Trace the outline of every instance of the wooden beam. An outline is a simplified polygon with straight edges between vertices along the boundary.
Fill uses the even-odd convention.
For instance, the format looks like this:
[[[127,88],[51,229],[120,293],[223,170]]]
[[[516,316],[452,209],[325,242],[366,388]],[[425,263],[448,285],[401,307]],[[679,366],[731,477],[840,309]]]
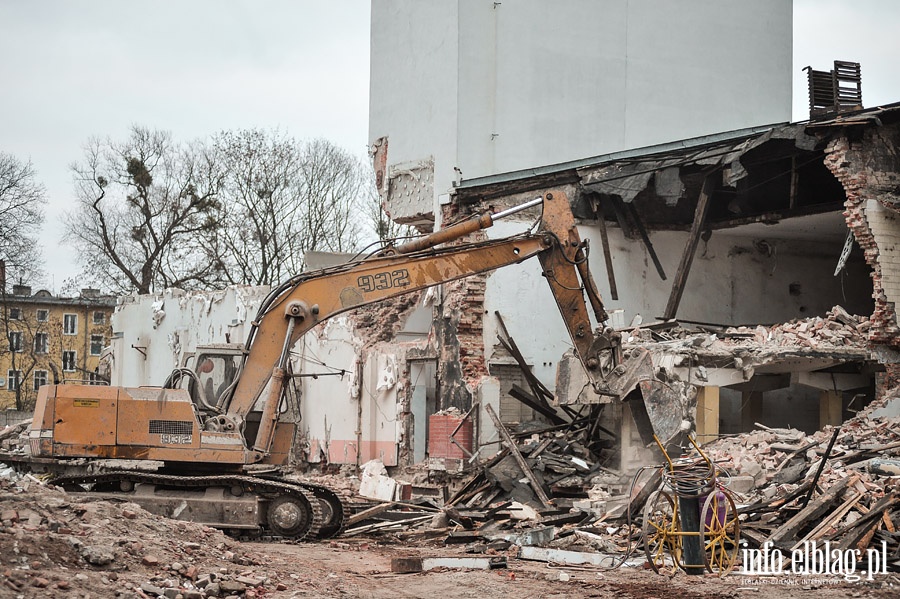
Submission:
[[[617,288],[613,266],[611,252],[603,207],[598,199],[595,209],[595,213],[597,216],[601,239],[602,247],[605,259],[606,269],[610,290],[610,297],[614,300],[619,300],[618,295]]]
[[[820,416],[819,427],[821,428],[827,425],[840,426],[843,422],[843,418],[842,395],[840,391],[828,390],[820,392],[819,399],[819,412]]]
[[[710,198],[714,189],[713,174],[708,174],[704,180],[695,210],[693,224],[674,279],[670,295],[663,317],[665,320],[674,319],[682,297],[685,285],[707,216]]]
[[[696,435],[704,443],[717,439],[719,435],[720,395],[718,386],[705,386],[699,387],[697,399],[695,419],[696,425]]]
[[[555,425],[566,424],[566,420],[558,415],[555,411],[539,402],[523,389],[514,384],[508,394],[528,407],[536,411],[550,419],[551,423]]]
[[[858,475],[851,478],[843,478],[830,487],[825,493],[813,501],[787,521],[784,525],[777,529],[769,538],[773,545],[786,550],[793,545],[797,535],[806,524],[814,520],[826,512],[832,504],[836,502],[841,492],[850,484],[860,479]]]
[[[381,514],[391,509],[396,504],[392,502],[387,502],[362,511],[350,516],[345,525],[346,527],[350,527],[358,523]]]
[[[657,255],[653,247],[647,232],[633,202],[627,204],[630,214],[645,246],[657,271],[662,280],[666,280],[666,275]]]
[[[519,467],[529,482],[537,497],[545,507],[550,508],[554,506],[520,452],[515,442],[511,437],[508,431],[498,417],[490,404],[486,404],[485,408],[503,440],[503,443],[513,456]]]

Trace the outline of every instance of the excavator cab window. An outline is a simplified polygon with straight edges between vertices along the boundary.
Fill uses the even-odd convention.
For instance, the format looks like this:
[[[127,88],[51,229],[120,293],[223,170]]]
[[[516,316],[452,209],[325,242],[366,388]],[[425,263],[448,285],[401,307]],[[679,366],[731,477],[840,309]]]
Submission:
[[[205,353],[199,355],[196,362],[197,366],[195,370],[201,387],[208,402],[215,404],[224,391],[231,385],[239,366],[240,356],[229,354],[221,354]]]

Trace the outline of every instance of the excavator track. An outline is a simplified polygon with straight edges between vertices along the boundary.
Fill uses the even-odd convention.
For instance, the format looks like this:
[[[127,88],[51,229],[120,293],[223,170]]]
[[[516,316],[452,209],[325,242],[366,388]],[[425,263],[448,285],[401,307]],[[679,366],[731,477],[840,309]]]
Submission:
[[[315,534],[315,538],[322,539],[332,538],[343,533],[352,514],[350,507],[344,502],[336,492],[325,486],[302,482],[285,481],[293,484],[297,484],[313,494],[322,504],[323,523]]]
[[[214,488],[228,489],[238,497],[248,492],[253,497],[266,499],[268,505],[265,518],[264,532],[267,539],[282,537],[297,541],[309,538],[322,538],[323,533],[333,527],[334,518],[330,517],[327,523],[323,517],[320,497],[329,497],[321,489],[334,493],[324,487],[296,483],[291,481],[239,475],[186,476],[159,474],[131,471],[115,471],[104,473],[56,477],[51,483],[74,490],[84,485],[93,485],[95,491],[107,487],[119,487],[119,491],[113,490],[112,495],[120,495],[142,505],[141,497],[121,488],[133,489],[135,485],[146,484],[178,490],[200,490]],[[228,530],[233,528],[224,522],[202,522],[207,525]],[[191,517],[183,518],[180,513],[171,517],[191,521]],[[347,520],[341,517],[341,523]]]

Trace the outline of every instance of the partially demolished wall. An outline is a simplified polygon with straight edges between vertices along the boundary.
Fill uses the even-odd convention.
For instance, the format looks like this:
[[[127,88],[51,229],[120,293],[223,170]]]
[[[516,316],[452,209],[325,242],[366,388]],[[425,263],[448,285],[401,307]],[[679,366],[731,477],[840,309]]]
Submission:
[[[897,320],[896,306],[900,298],[900,219],[897,213],[900,202],[900,125],[881,127],[852,127],[844,131],[829,143],[826,150],[825,164],[842,184],[846,192],[845,217],[857,243],[863,248],[866,260],[872,271],[875,307],[872,317],[873,324],[868,334],[869,342],[875,346],[884,346],[895,350],[900,348],[900,327]]]

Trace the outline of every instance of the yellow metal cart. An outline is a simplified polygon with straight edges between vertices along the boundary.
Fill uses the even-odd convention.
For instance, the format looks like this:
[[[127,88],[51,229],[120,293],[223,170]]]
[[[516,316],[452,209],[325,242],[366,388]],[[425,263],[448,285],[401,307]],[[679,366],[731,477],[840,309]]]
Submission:
[[[692,436],[688,436],[698,455],[672,460],[658,439],[656,441],[662,451],[667,463],[661,467],[662,485],[648,499],[643,512],[643,536],[646,558],[656,573],[674,573],[679,569],[692,573],[701,573],[703,569],[724,577],[733,570],[739,549],[740,525],[733,495],[720,480],[715,464],[703,453]]]

